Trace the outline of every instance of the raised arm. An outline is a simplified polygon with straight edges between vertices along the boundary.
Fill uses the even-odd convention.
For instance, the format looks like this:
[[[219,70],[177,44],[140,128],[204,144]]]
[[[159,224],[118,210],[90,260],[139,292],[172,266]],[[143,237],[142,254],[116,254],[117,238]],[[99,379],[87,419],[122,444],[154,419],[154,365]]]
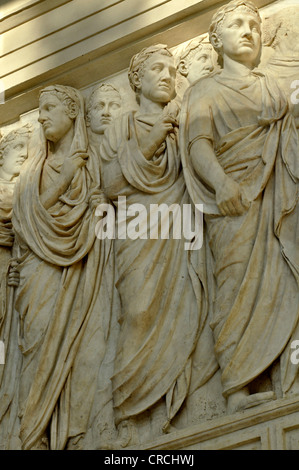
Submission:
[[[177,120],[168,114],[164,114],[162,113],[147,136],[139,140],[140,149],[147,160],[152,159],[154,155],[159,156],[159,149],[161,149],[161,154],[164,149],[163,144],[168,134],[174,133],[174,128],[179,126]]]

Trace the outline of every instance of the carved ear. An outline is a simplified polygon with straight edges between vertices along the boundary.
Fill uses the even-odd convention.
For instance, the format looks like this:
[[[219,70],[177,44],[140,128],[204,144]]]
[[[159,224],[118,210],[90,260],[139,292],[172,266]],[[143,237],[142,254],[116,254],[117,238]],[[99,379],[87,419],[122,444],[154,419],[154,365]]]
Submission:
[[[187,64],[185,60],[181,60],[178,65],[178,70],[180,74],[186,77],[188,75],[189,71],[188,65]]]
[[[69,105],[68,110],[68,114],[71,119],[75,119],[78,115],[79,110],[78,106],[75,102],[71,102]]]
[[[218,51],[222,48],[222,43],[221,39],[218,34],[214,33],[213,33],[210,38],[210,40],[214,48]]]
[[[141,80],[139,76],[138,72],[134,72],[131,77],[132,82],[134,86],[138,89],[142,88],[141,87]]]

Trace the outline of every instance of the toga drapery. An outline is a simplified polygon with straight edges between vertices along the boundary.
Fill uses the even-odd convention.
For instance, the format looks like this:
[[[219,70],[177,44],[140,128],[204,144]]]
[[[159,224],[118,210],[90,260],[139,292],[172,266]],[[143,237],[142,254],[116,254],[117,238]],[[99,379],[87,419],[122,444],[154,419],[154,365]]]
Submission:
[[[4,355],[4,363],[0,365],[0,448],[7,449],[12,445],[14,437],[10,436],[12,431],[16,417],[16,410],[12,408],[12,403],[15,398],[16,386],[18,378],[20,363],[20,354],[18,349],[17,330],[18,324],[12,309],[13,297],[13,288],[7,285],[10,260],[13,256],[13,248],[14,237],[11,220],[12,214],[13,194],[16,180],[8,181],[0,178],[0,339],[3,343]]]
[[[256,70],[246,77],[237,78],[222,72],[196,82],[186,93],[181,112],[181,129],[182,159],[187,186],[194,203],[204,203],[206,229],[209,245],[206,255],[212,262],[215,284],[215,297],[209,296],[213,312],[212,327],[215,340],[215,352],[222,371],[223,394],[226,396],[240,389],[264,371],[281,355],[281,375],[283,392],[287,393],[294,381],[298,370],[290,362],[290,341],[297,333],[299,313],[298,187],[299,167],[297,133],[293,117],[289,114],[287,101],[273,78]],[[204,138],[211,142],[219,162],[226,174],[239,183],[251,206],[244,215],[235,217],[221,216],[216,203],[215,194],[195,172],[190,157],[190,149],[195,141]],[[206,158],[203,154],[197,158]]]
[[[6,309],[7,291],[6,293],[7,285],[7,274],[9,261],[12,255],[11,250],[13,244],[14,238],[11,219],[12,213],[12,209],[13,193],[15,185],[15,181],[7,181],[0,178],[0,267],[0,330],[4,319]],[[0,370],[0,377],[2,372]]]
[[[50,449],[65,449],[68,439],[85,433],[95,391],[98,370],[105,351],[105,343],[109,329],[111,290],[113,280],[109,278],[108,261],[110,253],[110,241],[101,242],[95,238],[95,221],[94,209],[90,205],[90,198],[97,189],[97,162],[88,161],[87,165],[77,171],[68,189],[50,209],[46,210],[41,203],[39,193],[42,174],[46,187],[54,184],[63,162],[47,158],[47,144],[42,135],[27,160],[15,190],[13,222],[19,253],[20,284],[17,293],[15,307],[19,314],[20,324],[20,347],[23,355],[19,394],[21,427],[20,434],[23,449],[33,449],[43,438],[46,429],[50,426]],[[88,145],[84,120],[83,101],[80,97],[80,111],[74,126],[74,137],[70,153],[82,152]]]
[[[149,132],[159,115],[137,115],[131,112],[123,115],[106,131],[100,152],[103,189],[115,206],[117,219],[121,209],[118,198],[125,197],[127,210],[135,203],[143,206],[147,214],[146,224],[142,224],[137,239],[131,239],[130,235],[118,237],[118,225],[116,232],[115,249],[117,276],[117,286],[121,303],[120,332],[112,381],[116,425],[147,410],[165,396],[168,422],[176,415],[188,393],[192,372],[192,356],[199,337],[206,323],[207,312],[205,298],[198,286],[199,281],[195,270],[188,261],[192,253],[184,250],[185,238],[175,239],[172,234],[174,219],[170,220],[170,239],[162,239],[160,230],[158,238],[150,239],[150,204],[178,205],[180,209],[190,202],[183,177],[176,139],[167,135],[164,150],[156,158],[146,159],[139,148],[138,139]],[[208,348],[202,349],[201,366],[195,381],[199,387],[215,372],[215,361]],[[125,223],[127,229],[137,214],[127,213]]]

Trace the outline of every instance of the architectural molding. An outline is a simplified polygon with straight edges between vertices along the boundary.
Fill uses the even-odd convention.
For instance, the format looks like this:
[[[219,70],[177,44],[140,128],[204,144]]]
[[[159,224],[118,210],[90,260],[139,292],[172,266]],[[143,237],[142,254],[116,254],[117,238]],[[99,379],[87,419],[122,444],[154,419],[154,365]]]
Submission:
[[[177,449],[192,450],[230,449],[239,448],[270,450],[298,450],[299,424],[299,405],[298,396],[290,399],[281,399],[274,402],[265,404],[248,410],[203,422],[199,424],[180,431],[175,431],[168,435],[142,447],[143,450],[173,450]]]
[[[7,31],[9,17],[4,20],[2,40],[3,46],[3,55],[1,59],[1,78],[5,93],[5,103],[1,107],[0,125],[8,124],[19,119],[20,115],[38,106],[38,94],[43,87],[53,83],[67,84],[80,89],[127,68],[131,57],[141,49],[155,43],[166,43],[170,48],[205,32],[215,10],[223,3],[216,0],[185,0],[183,9],[181,0],[148,0],[144,3],[137,0],[102,0],[100,10],[98,1],[92,0],[83,3],[77,0],[70,2],[56,1],[56,8],[48,9],[54,2],[45,1],[28,8],[23,23],[17,23]],[[272,2],[268,0],[257,0],[257,6],[262,7]]]

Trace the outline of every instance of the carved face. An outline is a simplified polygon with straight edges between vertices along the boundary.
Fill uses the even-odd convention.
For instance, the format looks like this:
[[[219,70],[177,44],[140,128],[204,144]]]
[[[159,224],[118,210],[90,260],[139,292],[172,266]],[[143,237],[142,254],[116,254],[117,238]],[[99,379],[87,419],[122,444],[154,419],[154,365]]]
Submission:
[[[11,143],[6,146],[3,152],[0,169],[0,173],[5,179],[9,179],[15,176],[18,176],[20,172],[22,164],[23,164],[27,157],[27,143],[28,139],[26,137],[22,137],[18,136]]]
[[[261,46],[261,37],[260,24],[257,17],[244,8],[240,7],[225,16],[217,39],[220,43],[218,45],[222,50],[223,59],[226,56],[238,62],[253,66],[259,54]]]
[[[209,74],[214,68],[212,53],[213,52],[211,46],[204,46],[197,51],[192,59],[189,64],[188,69],[188,75],[187,75],[189,83],[191,84],[200,78]]]
[[[73,125],[73,120],[70,116],[70,114],[66,105],[60,101],[58,97],[53,93],[47,93],[42,94],[40,98],[39,115],[38,121],[42,124],[43,129],[46,139],[52,142],[57,142],[66,135]]]
[[[98,90],[93,96],[93,101],[88,113],[89,120],[91,129],[94,133],[99,134],[103,134],[105,130],[118,115],[119,115],[121,107],[121,101],[120,97],[117,92],[109,91],[104,91]]]
[[[143,73],[141,77],[139,77],[139,82],[138,86],[142,95],[149,100],[154,102],[166,104],[175,96],[175,90],[176,70],[173,56],[169,56],[156,52],[149,57],[144,64]]]

